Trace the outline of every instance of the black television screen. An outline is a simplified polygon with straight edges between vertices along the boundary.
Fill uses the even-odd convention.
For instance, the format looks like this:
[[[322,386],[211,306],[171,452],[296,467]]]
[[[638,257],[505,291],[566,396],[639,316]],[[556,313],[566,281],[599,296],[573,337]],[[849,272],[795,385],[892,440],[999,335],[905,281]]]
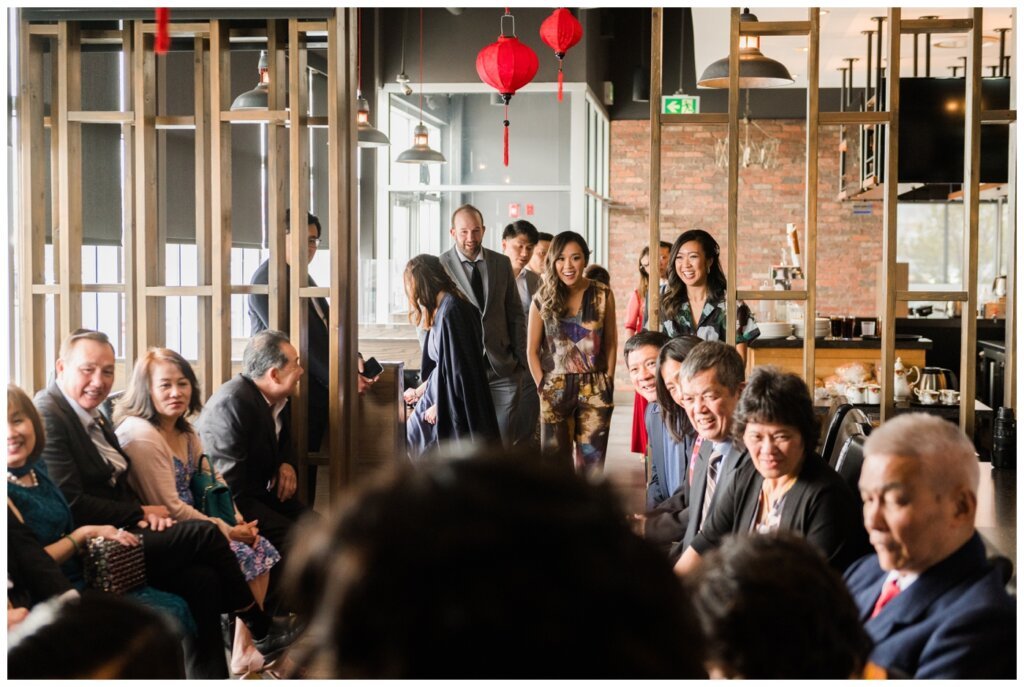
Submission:
[[[965,78],[900,78],[899,144],[899,182],[936,183],[964,183],[964,132]],[[981,183],[1006,183],[1008,179],[1008,126],[1004,124],[981,124]],[[1009,109],[1010,79],[1002,78],[982,78],[982,111]]]

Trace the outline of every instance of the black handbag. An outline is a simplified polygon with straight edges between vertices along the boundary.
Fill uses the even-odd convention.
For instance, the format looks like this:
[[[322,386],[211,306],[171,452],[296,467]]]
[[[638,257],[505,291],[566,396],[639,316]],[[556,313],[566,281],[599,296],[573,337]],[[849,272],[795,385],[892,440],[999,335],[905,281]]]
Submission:
[[[91,588],[115,594],[123,594],[146,584],[145,558],[142,543],[143,535],[138,534],[139,546],[127,546],[113,540],[96,537],[87,541],[84,559],[84,569],[87,585]]]

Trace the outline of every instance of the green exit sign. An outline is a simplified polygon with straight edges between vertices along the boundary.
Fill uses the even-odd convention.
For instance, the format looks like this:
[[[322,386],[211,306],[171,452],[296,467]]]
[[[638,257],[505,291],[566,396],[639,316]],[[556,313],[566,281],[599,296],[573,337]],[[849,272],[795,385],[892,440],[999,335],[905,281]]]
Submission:
[[[662,106],[661,113],[670,115],[675,114],[694,114],[700,112],[699,104],[700,100],[700,96],[682,95],[672,95],[668,96],[662,96]]]

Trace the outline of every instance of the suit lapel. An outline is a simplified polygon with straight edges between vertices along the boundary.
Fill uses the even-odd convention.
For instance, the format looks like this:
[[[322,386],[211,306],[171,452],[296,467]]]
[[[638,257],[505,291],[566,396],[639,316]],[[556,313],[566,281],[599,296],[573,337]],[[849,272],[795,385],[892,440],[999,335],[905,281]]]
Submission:
[[[691,490],[691,498],[689,508],[694,509],[693,513],[702,513],[704,494],[706,487],[708,461],[713,450],[713,442],[708,441],[704,441],[699,451],[698,458],[694,466],[694,478]],[[697,518],[691,518],[691,521],[696,522]]]
[[[974,567],[972,559],[980,556],[983,561],[984,550],[980,540],[971,540],[948,558],[927,570],[907,589],[892,599],[876,617],[867,621],[865,627],[876,640],[891,635],[900,628],[917,622],[926,615],[934,602],[958,584],[971,573]],[[881,590],[882,580],[887,575],[883,574],[872,589],[867,590],[870,594],[868,616]]]
[[[483,251],[483,256],[488,268],[487,273],[487,287],[485,292],[488,303],[484,307],[489,307],[491,301],[495,300],[498,293],[497,278],[499,266],[498,259],[502,259],[508,262],[507,257],[484,248]]]
[[[56,406],[63,415],[63,421],[69,432],[69,440],[78,446],[70,447],[92,464],[94,470],[102,474],[112,475],[113,468],[103,459],[88,433],[82,424],[79,417],[54,381],[48,391]],[[115,438],[111,444],[123,455]],[[106,430],[103,434],[110,439]],[[104,419],[104,426],[108,424]]]
[[[478,303],[473,292],[473,290],[462,264],[461,258],[457,252],[457,249],[453,247],[441,255],[441,259],[449,274],[459,287],[465,297],[476,306],[482,313],[484,309],[483,304]]]

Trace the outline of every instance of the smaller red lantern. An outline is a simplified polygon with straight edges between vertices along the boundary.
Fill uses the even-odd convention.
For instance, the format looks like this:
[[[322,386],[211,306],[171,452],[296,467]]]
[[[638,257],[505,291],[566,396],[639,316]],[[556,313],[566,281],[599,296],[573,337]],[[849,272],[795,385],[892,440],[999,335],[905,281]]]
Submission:
[[[558,8],[543,22],[540,28],[540,38],[553,49],[559,61],[558,82],[558,100],[563,101],[563,59],[567,51],[578,43],[582,37],[583,31],[581,24],[567,8]]]
[[[507,168],[509,157],[509,131],[508,108],[512,95],[533,79],[539,66],[538,59],[533,50],[519,41],[515,34],[513,17],[507,8],[502,20],[502,31],[497,41],[483,48],[478,54],[476,61],[477,72],[482,81],[499,91],[505,106],[503,161]],[[512,35],[506,36],[503,30],[503,22],[505,18],[513,19]]]
[[[169,28],[169,8],[155,8],[156,28],[154,46],[154,52],[160,55],[167,54],[170,45]]]

